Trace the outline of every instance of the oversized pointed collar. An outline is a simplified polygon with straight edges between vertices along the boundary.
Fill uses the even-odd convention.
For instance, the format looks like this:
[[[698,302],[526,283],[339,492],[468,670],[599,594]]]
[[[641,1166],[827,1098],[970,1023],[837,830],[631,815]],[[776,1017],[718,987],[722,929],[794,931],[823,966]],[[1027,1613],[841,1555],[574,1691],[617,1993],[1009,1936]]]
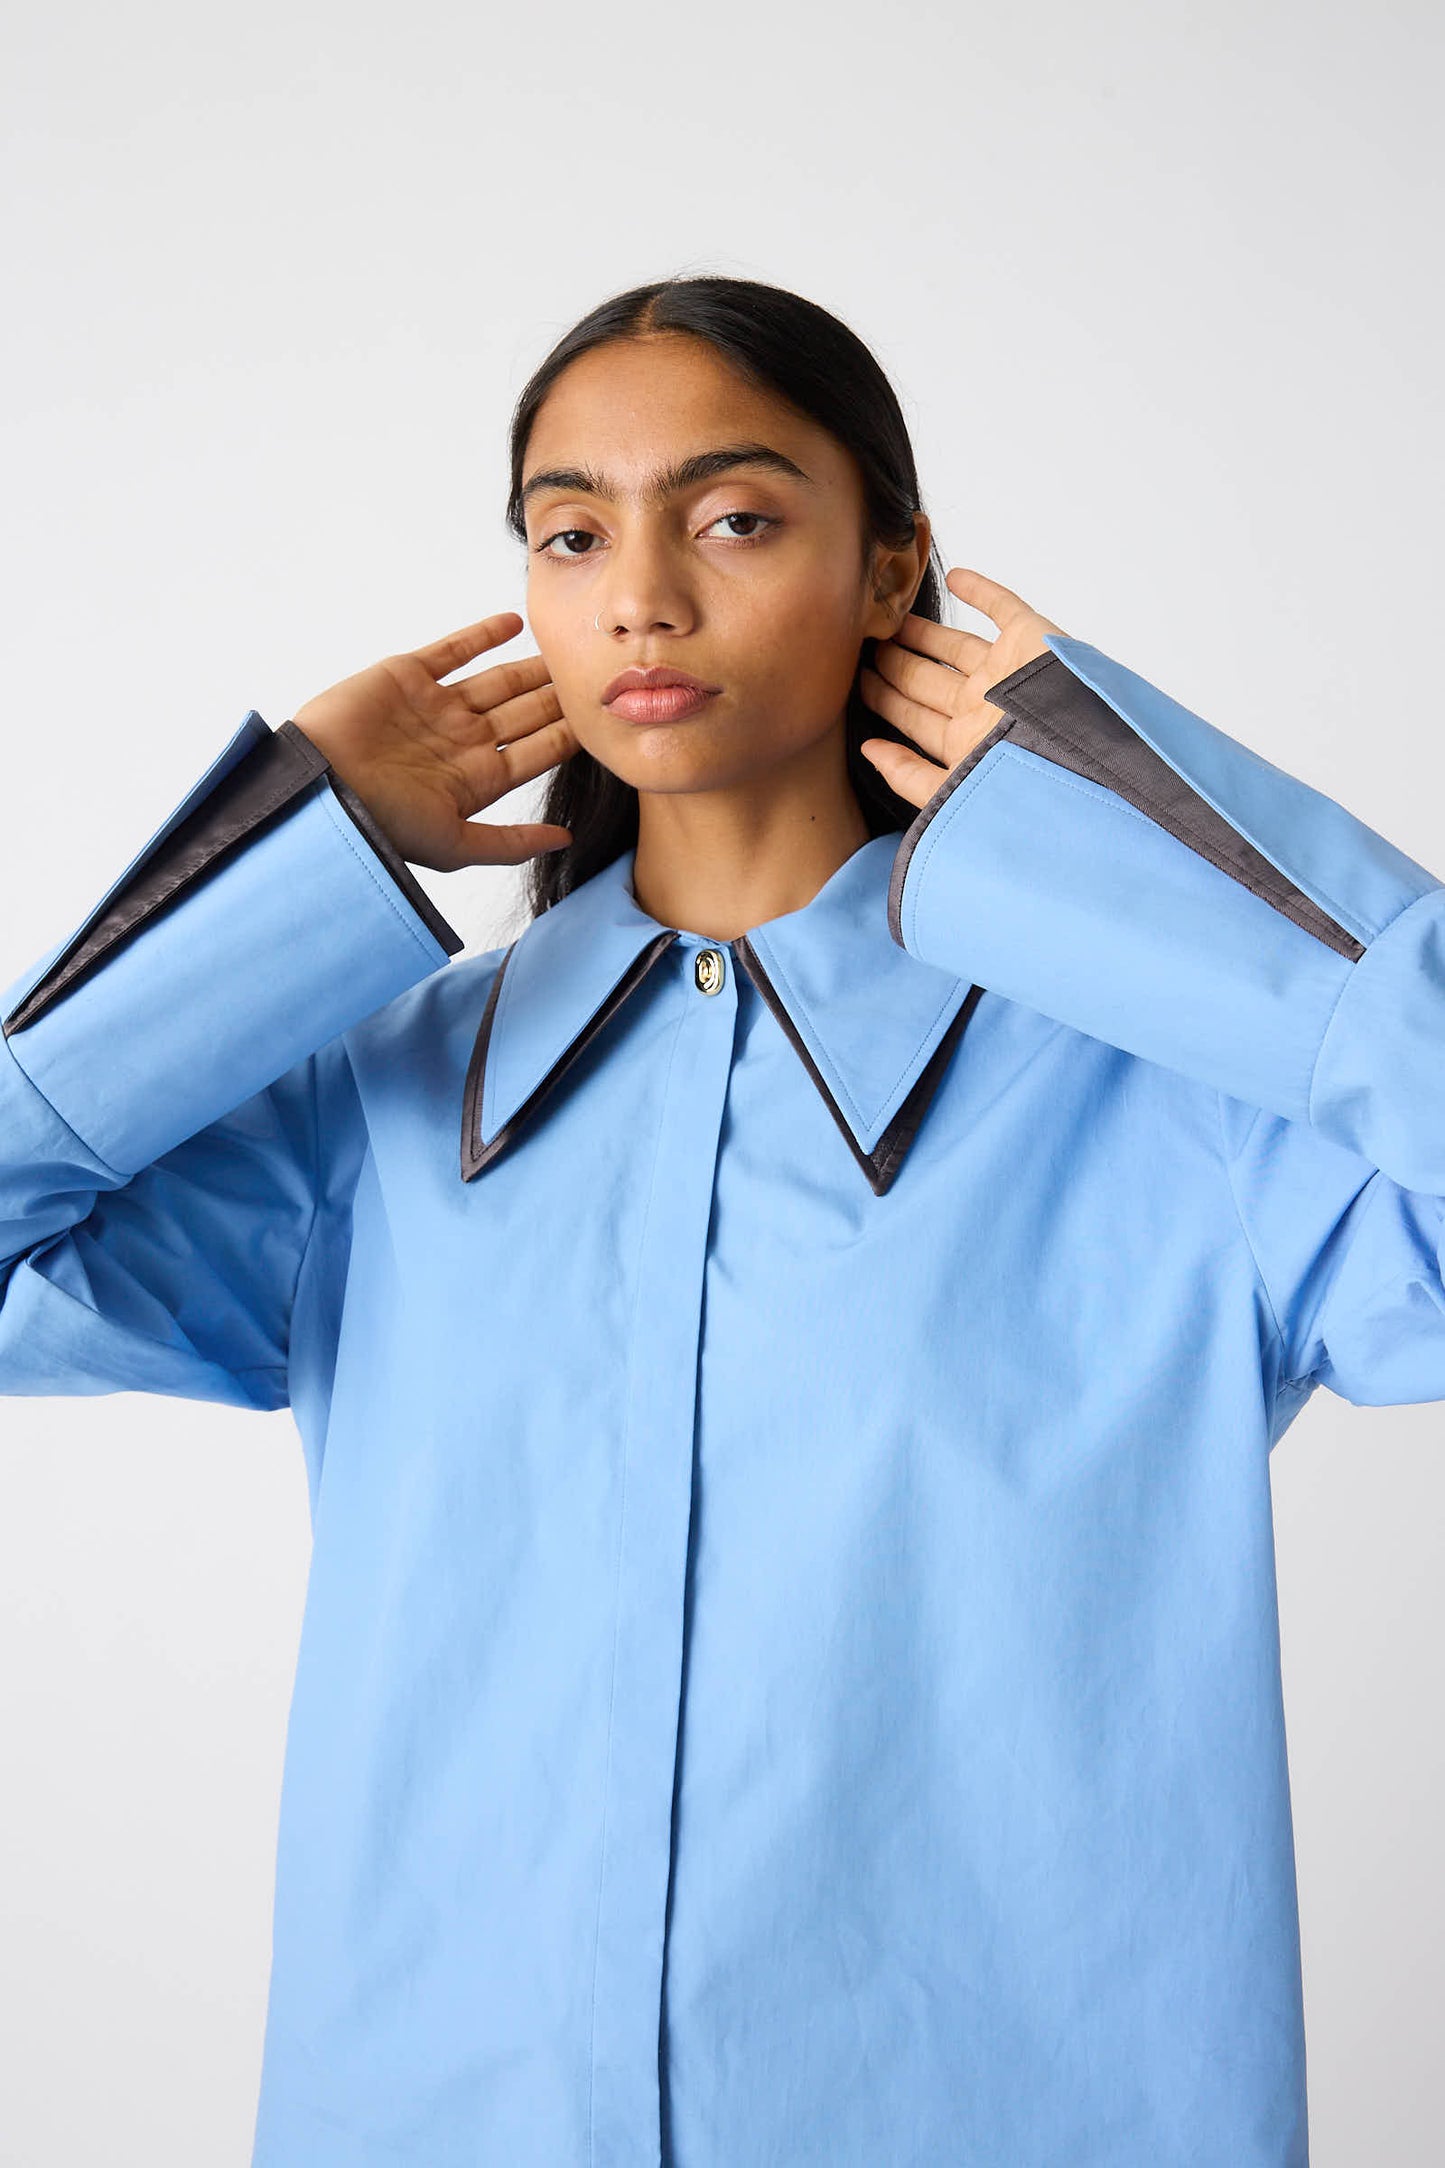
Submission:
[[[806,903],[714,948],[727,949],[755,986],[802,1061],[876,1195],[891,1185],[981,990],[904,950],[889,929],[886,898],[900,838],[884,832],[857,849]],[[464,1089],[461,1148],[462,1180],[478,1176],[525,1126],[544,1118],[551,1089],[676,940],[698,940],[656,920],[639,905],[631,886],[636,851],[631,848],[532,920],[505,952],[493,978],[469,1062]]]

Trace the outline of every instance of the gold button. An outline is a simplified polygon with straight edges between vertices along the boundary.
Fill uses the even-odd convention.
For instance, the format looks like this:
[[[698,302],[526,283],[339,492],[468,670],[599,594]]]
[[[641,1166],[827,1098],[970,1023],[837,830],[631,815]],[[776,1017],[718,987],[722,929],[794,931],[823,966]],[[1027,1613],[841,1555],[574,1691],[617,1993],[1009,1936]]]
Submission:
[[[695,981],[700,990],[707,994],[715,994],[721,989],[724,978],[723,958],[717,949],[708,948],[698,951],[695,963]]]

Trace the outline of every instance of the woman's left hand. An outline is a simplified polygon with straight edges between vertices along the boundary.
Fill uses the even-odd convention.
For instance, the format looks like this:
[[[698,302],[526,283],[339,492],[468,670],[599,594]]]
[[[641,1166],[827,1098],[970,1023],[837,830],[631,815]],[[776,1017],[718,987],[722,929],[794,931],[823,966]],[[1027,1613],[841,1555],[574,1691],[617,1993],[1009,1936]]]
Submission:
[[[916,742],[922,753],[888,739],[866,739],[860,748],[897,795],[922,808],[948,774],[1003,718],[1004,711],[986,701],[987,689],[1048,649],[1044,635],[1063,631],[1008,589],[973,570],[952,568],[945,577],[950,591],[997,624],[998,636],[992,641],[961,629],[943,626],[910,612],[893,638],[876,643],[873,669],[863,666],[859,688],[868,705]]]

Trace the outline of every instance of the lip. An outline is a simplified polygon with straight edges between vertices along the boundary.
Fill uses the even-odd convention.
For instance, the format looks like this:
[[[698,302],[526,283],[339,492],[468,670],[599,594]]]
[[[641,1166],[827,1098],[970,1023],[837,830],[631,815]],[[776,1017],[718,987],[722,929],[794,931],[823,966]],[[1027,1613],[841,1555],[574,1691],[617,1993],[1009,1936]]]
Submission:
[[[721,690],[686,672],[666,666],[647,668],[632,666],[613,679],[602,693],[602,702],[619,715],[637,722],[674,721],[696,712]]]
[[[701,686],[669,686],[655,685],[625,689],[608,704],[610,712],[637,723],[678,722],[696,713],[714,697],[712,690]]]

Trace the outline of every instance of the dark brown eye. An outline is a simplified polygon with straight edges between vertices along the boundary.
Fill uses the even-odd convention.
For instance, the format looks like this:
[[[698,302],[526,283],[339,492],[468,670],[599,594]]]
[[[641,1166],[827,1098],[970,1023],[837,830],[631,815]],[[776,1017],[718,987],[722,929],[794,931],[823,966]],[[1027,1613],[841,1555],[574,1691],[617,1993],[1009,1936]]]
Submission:
[[[589,541],[594,539],[587,530],[560,530],[538,546],[538,553],[559,555],[565,558],[593,553],[587,550],[576,552],[568,551],[559,553],[551,551],[552,542],[561,541],[582,540]]]
[[[760,522],[764,530],[779,523],[770,516],[750,511],[739,510],[720,515],[710,526],[719,526],[725,521],[743,521]],[[761,534],[735,534],[726,538],[740,542],[749,542],[761,539]]]

